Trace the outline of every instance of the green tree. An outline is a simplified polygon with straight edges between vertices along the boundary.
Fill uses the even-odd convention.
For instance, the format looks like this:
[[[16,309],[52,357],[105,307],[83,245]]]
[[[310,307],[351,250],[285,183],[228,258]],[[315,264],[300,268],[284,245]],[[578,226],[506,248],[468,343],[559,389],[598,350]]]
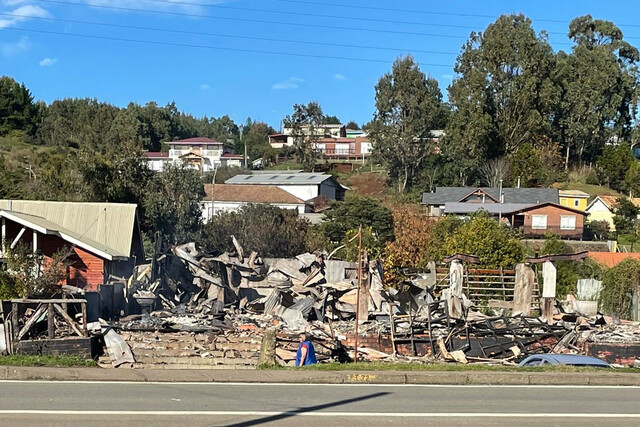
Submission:
[[[205,224],[200,242],[207,251],[215,253],[233,250],[233,246],[231,236],[235,236],[245,251],[256,251],[261,257],[292,257],[307,251],[306,240],[309,229],[308,222],[300,217],[293,211],[262,204],[252,204],[241,207],[237,212],[225,212],[217,213],[212,220]]]
[[[269,142],[269,135],[276,133],[274,129],[266,123],[262,122],[255,122],[248,119],[243,129],[243,135],[242,142],[247,148],[247,155],[250,161],[260,158],[264,158],[266,153],[268,153],[271,149]]]
[[[350,121],[345,125],[346,129],[351,130],[359,130],[360,128],[360,126],[354,121]]]
[[[458,171],[460,184],[465,184],[474,178],[476,170],[488,159],[515,153],[520,146],[548,133],[550,129],[549,118],[557,97],[552,76],[555,64],[553,51],[548,42],[546,33],[536,34],[530,19],[522,15],[502,15],[482,33],[472,33],[457,61],[454,69],[458,76],[449,88],[449,99],[454,108],[453,116],[446,129],[446,136],[443,140],[443,152],[452,162],[452,166]]]
[[[141,204],[147,185],[152,174],[144,161],[142,148],[135,143],[125,142],[109,147],[106,151],[90,150],[81,150],[77,167],[90,191],[90,198],[97,201]]]
[[[39,119],[39,110],[35,104],[31,93],[24,84],[20,84],[10,77],[2,76],[0,79],[0,136],[6,135],[12,131],[22,131],[29,135],[35,135],[36,130]]]
[[[493,268],[499,267],[508,268],[514,268],[515,264],[523,261],[525,256],[524,248],[513,231],[486,214],[480,212],[458,227],[454,233],[446,237],[443,250],[446,255],[452,255],[456,253],[464,253],[478,256],[482,266]]]
[[[19,198],[21,194],[20,181],[15,171],[10,168],[5,162],[4,156],[0,155],[0,199],[4,199]]]
[[[341,123],[340,119],[336,116],[324,115],[322,122],[324,124],[341,124]]]
[[[427,77],[419,68],[411,56],[395,60],[391,72],[381,77],[376,86],[376,111],[367,129],[371,138],[376,155],[380,157],[387,166],[391,178],[396,180],[398,191],[403,192],[412,184],[428,157],[435,153],[435,144],[431,130],[442,128],[446,117],[446,108],[442,101],[442,94],[435,79]]]
[[[315,152],[315,144],[321,136],[324,119],[324,115],[320,106],[317,102],[311,102],[306,105],[300,104],[293,105],[294,113],[290,116],[286,116],[283,122],[285,127],[291,128],[291,134],[293,138],[293,144],[297,160],[303,167],[305,171],[312,171],[319,153]]]
[[[622,138],[629,137],[633,117],[637,102],[636,94],[638,79],[637,63],[639,59],[639,51],[624,40],[622,31],[610,21],[595,19],[590,15],[584,15],[571,21],[568,35],[575,43],[570,54],[559,53],[556,78],[562,98],[556,120],[557,134],[565,148],[565,168],[568,167],[571,151],[574,150],[578,161],[591,160],[599,153],[612,135]]]
[[[384,206],[377,199],[362,197],[352,197],[343,202],[334,202],[329,210],[325,214],[326,221],[320,225],[323,232],[331,242],[336,243],[342,242],[349,231],[356,230],[361,226],[365,228],[370,227],[373,235],[377,237],[383,246],[385,242],[393,240],[393,216],[391,210]]]
[[[628,144],[624,143],[606,146],[597,161],[597,171],[601,181],[606,183],[609,187],[618,190],[622,190],[625,186],[625,181],[627,173],[633,164],[637,162]]]
[[[639,210],[637,206],[626,197],[621,197],[616,200],[616,205],[614,211],[615,214],[613,220],[617,232],[620,233],[629,232],[634,230],[637,222],[637,217]]]
[[[629,167],[625,175],[624,185],[624,189],[630,193],[632,197],[640,197],[640,162],[634,160]]]
[[[196,171],[173,165],[169,165],[160,173],[154,175],[145,193],[143,202],[145,217],[145,223],[150,230],[160,232],[164,238],[173,243],[183,243],[196,238],[200,229],[202,214],[200,205],[204,196],[204,189],[199,175]]]
[[[540,172],[542,168],[542,164],[532,144],[527,143],[522,145],[521,145],[512,157],[511,164],[511,172],[515,183],[519,179],[522,187],[529,187],[537,183],[540,177]]]

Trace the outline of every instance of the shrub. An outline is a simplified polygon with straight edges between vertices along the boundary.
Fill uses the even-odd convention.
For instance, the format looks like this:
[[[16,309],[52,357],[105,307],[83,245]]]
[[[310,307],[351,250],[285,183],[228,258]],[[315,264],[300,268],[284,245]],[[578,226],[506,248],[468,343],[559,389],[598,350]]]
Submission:
[[[605,314],[615,314],[622,318],[629,319],[633,317],[632,313],[633,307],[633,294],[637,291],[640,284],[640,262],[634,259],[628,258],[608,270],[604,273],[603,284],[599,302],[600,308]]]
[[[298,217],[297,212],[267,205],[257,204],[252,204],[241,207],[238,211],[217,213],[204,227],[203,234],[200,242],[206,251],[213,252],[233,251],[231,236],[235,236],[242,247],[247,251],[256,251],[263,257],[291,257],[307,251],[307,236],[309,229],[309,224],[305,219]]]

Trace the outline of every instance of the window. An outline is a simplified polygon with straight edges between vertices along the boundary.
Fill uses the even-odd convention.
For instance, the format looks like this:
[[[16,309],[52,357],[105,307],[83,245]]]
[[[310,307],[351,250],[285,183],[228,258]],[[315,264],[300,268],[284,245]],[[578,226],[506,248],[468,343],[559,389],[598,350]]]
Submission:
[[[579,207],[580,203],[580,200],[579,199],[575,199],[574,202],[574,207]]]
[[[570,215],[572,216],[561,216],[561,220],[560,225],[561,230],[575,230],[576,228],[576,216]]]
[[[540,229],[542,230],[547,229],[547,215],[533,215],[532,218],[532,229]]]

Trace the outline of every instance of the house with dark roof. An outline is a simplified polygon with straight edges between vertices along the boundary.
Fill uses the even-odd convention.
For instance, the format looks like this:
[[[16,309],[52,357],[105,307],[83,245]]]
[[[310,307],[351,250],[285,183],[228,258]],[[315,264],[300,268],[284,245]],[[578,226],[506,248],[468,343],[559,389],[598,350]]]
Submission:
[[[503,188],[501,194],[498,188],[438,187],[434,193],[422,193],[422,204],[426,206],[428,213],[434,216],[449,215],[467,216],[476,212],[483,211],[499,219],[504,223],[519,231],[526,237],[543,237],[550,232],[565,238],[574,239],[581,239],[584,235],[584,222],[587,214],[583,210],[559,204],[559,190],[552,188],[547,189],[531,188]]]
[[[305,201],[274,185],[248,185],[226,184],[204,184],[205,195],[201,203],[203,216],[203,221],[208,221],[214,215],[221,212],[229,212],[236,211],[241,207],[250,204],[266,204],[280,208],[293,210],[300,214],[309,213],[312,209]]]
[[[481,187],[476,188],[466,187],[437,187],[435,192],[426,192],[422,194],[421,204],[425,206],[429,215],[440,216],[444,214],[468,214],[483,208],[488,211],[492,210],[496,212],[517,209],[536,204],[549,202],[559,204],[559,196],[558,189],[552,188],[503,188],[501,193],[499,188]],[[507,207],[490,206],[497,204],[514,205]]]
[[[244,160],[243,156],[231,153],[231,149],[224,143],[209,138],[199,137],[168,142],[164,142],[169,148],[168,152],[146,152],[145,155],[149,168],[156,171],[162,171],[167,164],[178,164],[202,172],[206,172],[213,171],[216,167],[220,166],[241,167]]]
[[[306,202],[310,203],[320,195],[330,200],[343,200],[345,192],[348,188],[341,185],[332,175],[321,173],[292,172],[264,173],[256,173],[249,175],[237,175],[225,181],[226,184],[243,185],[275,186]]]

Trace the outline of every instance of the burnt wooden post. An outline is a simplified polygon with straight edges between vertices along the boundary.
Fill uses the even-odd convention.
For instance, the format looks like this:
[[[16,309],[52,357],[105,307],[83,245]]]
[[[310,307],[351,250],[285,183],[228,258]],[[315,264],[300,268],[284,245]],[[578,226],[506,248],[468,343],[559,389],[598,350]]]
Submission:
[[[48,305],[47,312],[47,317],[48,337],[52,340],[55,336],[55,316],[53,304],[49,303]]]
[[[88,331],[88,326],[87,313],[86,302],[81,302],[81,309],[82,313],[83,325],[82,329],[84,337],[88,337],[89,336]]]
[[[12,302],[12,337],[14,341],[17,341],[17,339],[19,331],[19,326],[18,319],[19,321],[18,307],[19,307],[18,303],[14,302]]]

